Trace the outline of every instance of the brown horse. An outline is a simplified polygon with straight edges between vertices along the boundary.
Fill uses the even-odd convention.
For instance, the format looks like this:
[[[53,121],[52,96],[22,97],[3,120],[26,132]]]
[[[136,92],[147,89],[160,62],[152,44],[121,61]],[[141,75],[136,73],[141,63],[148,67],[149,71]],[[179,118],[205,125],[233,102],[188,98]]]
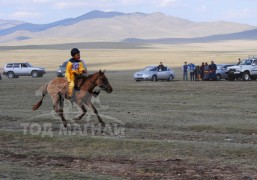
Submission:
[[[105,124],[99,115],[96,109],[93,105],[91,101],[91,100],[93,93],[94,88],[98,86],[100,88],[110,94],[113,90],[107,78],[104,73],[106,72],[100,70],[99,72],[95,73],[94,74],[87,77],[82,77],[78,80],[77,84],[79,84],[80,89],[79,91],[75,91],[72,100],[81,108],[82,112],[82,114],[75,118],[73,119],[75,120],[79,120],[85,115],[87,111],[85,107],[85,105],[94,111],[94,112],[97,116],[99,121],[104,128]],[[42,97],[40,101],[32,107],[33,111],[37,110],[41,105],[44,97],[48,93],[52,99],[53,103],[53,108],[58,115],[60,116],[62,121],[65,128],[67,127],[67,121],[64,116],[63,111],[64,104],[64,100],[68,91],[68,81],[64,78],[56,78],[44,86],[42,93]]]

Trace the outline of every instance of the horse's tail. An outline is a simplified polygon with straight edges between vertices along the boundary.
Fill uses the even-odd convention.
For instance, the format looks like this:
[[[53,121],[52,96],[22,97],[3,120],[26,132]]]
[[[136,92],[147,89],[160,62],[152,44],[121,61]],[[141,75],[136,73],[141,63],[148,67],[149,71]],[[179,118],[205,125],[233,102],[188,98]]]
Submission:
[[[42,104],[43,100],[45,96],[48,92],[47,91],[48,84],[47,84],[43,86],[42,95],[41,99],[37,102],[38,103],[34,105],[32,109],[34,111],[38,109]]]

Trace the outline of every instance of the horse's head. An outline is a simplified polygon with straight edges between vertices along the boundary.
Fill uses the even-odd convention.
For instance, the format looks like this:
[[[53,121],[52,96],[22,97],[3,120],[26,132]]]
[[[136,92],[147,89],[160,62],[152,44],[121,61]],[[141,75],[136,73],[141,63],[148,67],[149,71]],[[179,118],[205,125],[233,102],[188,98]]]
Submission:
[[[105,75],[105,71],[102,72],[101,69],[98,73],[99,75],[96,81],[97,86],[100,87],[100,88],[108,93],[110,93],[114,90],[113,89],[110,84],[106,76]]]

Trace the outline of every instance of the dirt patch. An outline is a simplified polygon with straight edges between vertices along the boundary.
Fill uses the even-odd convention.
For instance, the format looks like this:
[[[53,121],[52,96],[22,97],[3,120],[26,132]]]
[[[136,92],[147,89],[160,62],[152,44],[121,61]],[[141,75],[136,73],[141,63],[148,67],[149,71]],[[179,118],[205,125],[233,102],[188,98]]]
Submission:
[[[14,154],[5,154],[5,157],[1,152],[0,159],[2,161],[6,161],[17,162],[19,161],[24,163],[24,166],[32,167],[34,166],[55,169],[62,169],[66,171],[83,172],[91,172],[109,175],[116,177],[127,177],[133,179],[147,179],[151,178],[156,179],[156,178],[171,179],[257,179],[257,172],[249,170],[241,170],[236,166],[222,166],[215,164],[210,164],[205,162],[201,162],[191,163],[189,161],[180,159],[169,159],[161,161],[159,160],[154,161],[152,160],[137,160],[119,159],[115,160],[99,159],[89,159],[66,157],[59,158],[53,157],[28,157],[20,155]]]

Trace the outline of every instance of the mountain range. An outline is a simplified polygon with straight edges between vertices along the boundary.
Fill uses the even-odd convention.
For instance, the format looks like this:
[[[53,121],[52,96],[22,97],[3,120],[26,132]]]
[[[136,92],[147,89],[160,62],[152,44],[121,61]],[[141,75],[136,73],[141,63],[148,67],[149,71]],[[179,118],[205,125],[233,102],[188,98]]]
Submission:
[[[63,39],[64,43],[67,39],[72,39],[72,42],[125,42],[161,43],[172,43],[203,42],[229,40],[248,39],[257,39],[257,27],[245,24],[241,24],[232,22],[219,21],[215,22],[194,22],[184,19],[176,17],[168,16],[162,13],[153,13],[149,14],[141,13],[128,13],[114,12],[92,11],[76,18],[69,18],[47,24],[34,24],[25,22],[8,20],[0,20],[0,43],[13,41],[38,40],[45,39],[43,40]]]

